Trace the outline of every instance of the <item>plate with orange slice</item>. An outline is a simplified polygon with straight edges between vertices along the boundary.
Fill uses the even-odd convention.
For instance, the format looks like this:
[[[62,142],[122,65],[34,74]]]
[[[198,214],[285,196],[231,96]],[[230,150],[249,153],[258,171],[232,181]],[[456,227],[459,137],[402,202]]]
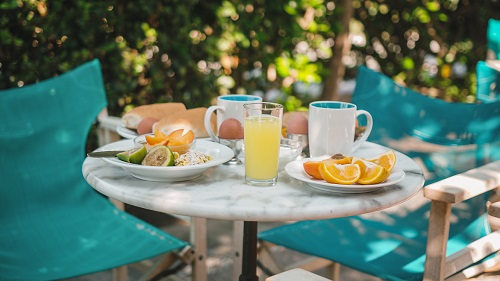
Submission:
[[[405,172],[396,165],[395,156],[394,151],[387,151],[376,156],[368,158],[364,158],[353,156],[346,157],[339,159],[333,159],[327,156],[301,159],[291,162],[285,167],[285,171],[292,177],[302,181],[314,188],[324,191],[338,193],[362,193],[374,191],[382,187],[396,184],[404,178]]]

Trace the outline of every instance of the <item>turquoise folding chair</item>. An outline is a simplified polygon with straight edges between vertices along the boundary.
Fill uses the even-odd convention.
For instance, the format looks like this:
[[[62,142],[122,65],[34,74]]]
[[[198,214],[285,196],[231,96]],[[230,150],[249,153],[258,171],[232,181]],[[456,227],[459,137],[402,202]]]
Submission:
[[[488,21],[487,34],[487,44],[488,52],[487,57],[493,59],[500,59],[500,20],[496,19],[489,19]]]
[[[488,46],[487,61],[479,61],[476,67],[476,75],[477,85],[476,96],[479,101],[488,103],[489,102],[496,101],[500,96],[500,20],[489,19],[488,23],[487,34],[487,44]]]
[[[427,172],[427,184],[425,197],[423,192],[404,203],[392,208],[366,215],[326,220],[298,222],[281,226],[259,233],[259,239],[264,243],[268,242],[314,256],[329,260],[386,280],[423,280],[428,237],[435,237],[434,242],[444,241],[442,256],[449,256],[465,248],[471,243],[487,235],[490,231],[486,213],[487,191],[500,185],[500,178],[495,172],[500,174],[500,162],[496,166],[485,168],[491,177],[473,192],[463,192],[467,187],[451,185],[449,177],[500,158],[500,101],[480,104],[466,104],[450,103],[428,97],[396,84],[390,78],[361,66],[358,73],[353,102],[360,108],[368,111],[373,115],[374,125],[369,140],[398,150],[414,158]],[[457,265],[453,263],[447,267],[457,266],[443,274],[448,277],[454,274],[465,275],[462,270],[465,263]],[[432,198],[432,205],[441,206],[433,211],[440,223],[429,226],[430,203]],[[442,258],[428,274],[442,276]],[[488,256],[498,250],[498,245],[483,252]],[[469,262],[476,263],[485,256],[470,258]],[[429,247],[439,252],[442,248],[438,245]],[[454,207],[449,214],[444,213],[453,203]],[[446,222],[450,223],[449,234],[444,226]],[[433,190],[438,190],[440,195],[434,196]],[[433,253],[432,258],[439,258],[438,254]],[[475,174],[487,173],[483,169]],[[442,278],[431,278],[426,280],[438,280]]]
[[[94,60],[60,76],[32,85],[0,91],[0,276],[0,280],[50,280],[74,277],[110,269],[184,249],[188,244],[135,217],[117,209],[111,202],[89,186],[83,177],[82,172],[87,135],[98,114],[106,105],[106,98],[99,61]]]

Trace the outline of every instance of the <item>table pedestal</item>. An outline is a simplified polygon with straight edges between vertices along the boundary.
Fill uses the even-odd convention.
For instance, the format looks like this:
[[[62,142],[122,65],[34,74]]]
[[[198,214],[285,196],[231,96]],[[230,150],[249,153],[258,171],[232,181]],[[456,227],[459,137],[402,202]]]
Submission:
[[[239,277],[239,281],[258,281],[258,277],[256,273],[257,265],[257,230],[258,226],[257,222],[249,221],[245,221],[244,224],[243,245],[242,262],[242,272]]]

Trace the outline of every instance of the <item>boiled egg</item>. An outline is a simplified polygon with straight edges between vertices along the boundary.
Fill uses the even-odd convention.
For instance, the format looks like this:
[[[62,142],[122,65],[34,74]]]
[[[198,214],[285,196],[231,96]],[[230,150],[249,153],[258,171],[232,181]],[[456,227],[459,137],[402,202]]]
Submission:
[[[290,118],[289,116],[287,131],[290,134],[308,134],[308,121],[306,117],[302,114],[297,112],[293,113],[291,113]]]
[[[242,125],[241,122],[234,118],[231,118],[224,120],[221,124],[219,128],[219,138],[226,139],[243,139],[244,137],[244,130]]]

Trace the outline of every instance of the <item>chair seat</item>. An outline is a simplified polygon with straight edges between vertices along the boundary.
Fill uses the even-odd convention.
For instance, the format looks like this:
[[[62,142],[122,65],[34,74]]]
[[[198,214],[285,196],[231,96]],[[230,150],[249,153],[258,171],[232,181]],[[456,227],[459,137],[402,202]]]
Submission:
[[[8,280],[48,280],[64,278],[101,271],[151,258],[164,253],[184,247],[187,243],[162,232],[135,217],[117,209],[106,199],[100,196],[92,201],[92,205],[85,209],[77,207],[67,208],[63,214],[58,208],[53,212],[44,212],[42,218],[36,214],[32,216],[9,214],[7,220],[2,220],[2,227],[10,230],[0,233],[0,270],[2,277]],[[89,268],[93,268],[93,272],[88,272]],[[25,223],[32,220],[34,223]]]
[[[402,281],[421,280],[423,275],[427,237],[426,227],[421,226],[427,224],[427,220],[413,215],[405,220],[397,217],[404,215],[396,213],[391,214],[390,209],[386,212],[381,212],[370,215],[315,221],[305,221],[285,225],[265,231],[259,233],[259,239],[273,243],[300,252],[338,262],[351,268],[388,280],[398,280]],[[473,221],[461,234],[452,235],[448,243],[447,254],[454,253],[476,239],[485,235],[488,230],[486,215],[484,215]],[[424,217],[427,213],[429,206],[425,205],[419,210],[414,212]],[[465,209],[456,216],[473,216],[474,211]],[[454,228],[451,232],[458,233],[460,229]]]

